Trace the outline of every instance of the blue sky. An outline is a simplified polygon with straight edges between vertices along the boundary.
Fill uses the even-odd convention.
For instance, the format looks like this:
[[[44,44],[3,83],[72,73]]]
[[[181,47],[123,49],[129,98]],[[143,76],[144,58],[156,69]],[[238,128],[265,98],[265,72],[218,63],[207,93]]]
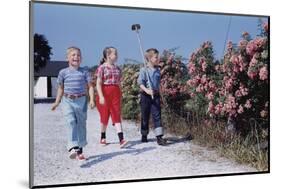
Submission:
[[[90,7],[73,5],[34,3],[33,29],[34,33],[44,34],[52,48],[52,53],[51,60],[65,60],[65,52],[68,46],[77,46],[82,50],[83,65],[91,67],[98,64],[101,58],[104,47],[109,46],[117,47],[119,55],[118,64],[123,64],[125,58],[135,59],[139,61],[142,60],[135,32],[131,31],[131,25],[137,23],[141,24],[141,30],[140,32],[144,49],[153,47],[159,49],[161,53],[165,49],[169,49],[175,47],[179,47],[176,53],[186,58],[205,41],[210,39],[213,43],[215,54],[218,59],[222,55],[224,44],[230,17],[229,15],[218,15],[202,13],[178,12],[174,12],[151,10],[145,10],[127,9],[103,7]],[[246,31],[250,33],[252,37],[258,35],[258,17],[242,16],[232,16],[228,39],[237,42],[240,40],[242,32]],[[268,18],[263,17],[264,22]]]

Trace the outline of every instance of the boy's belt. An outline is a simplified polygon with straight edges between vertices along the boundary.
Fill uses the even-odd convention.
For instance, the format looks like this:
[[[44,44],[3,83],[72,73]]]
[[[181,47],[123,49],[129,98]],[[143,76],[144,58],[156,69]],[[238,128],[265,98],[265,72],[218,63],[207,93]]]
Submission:
[[[68,94],[64,93],[64,96],[71,99],[76,99],[82,97],[87,95],[85,94],[80,94],[76,95],[75,93],[75,95],[71,94]]]

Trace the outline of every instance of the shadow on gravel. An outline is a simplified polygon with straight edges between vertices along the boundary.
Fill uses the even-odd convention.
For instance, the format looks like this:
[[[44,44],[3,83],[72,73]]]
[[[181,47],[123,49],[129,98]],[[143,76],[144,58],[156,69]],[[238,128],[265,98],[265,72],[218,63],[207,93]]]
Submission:
[[[131,150],[127,148],[125,148],[123,149],[126,151],[121,150],[123,151],[114,152],[100,155],[93,156],[89,156],[91,157],[87,158],[86,163],[83,164],[79,167],[84,168],[89,168],[94,165],[103,161],[109,160],[113,158],[114,157],[125,154],[128,154],[137,155],[144,152],[150,151],[156,149],[156,147],[143,147],[145,148],[137,149],[133,149]]]
[[[180,137],[165,137],[165,138],[167,141],[167,145],[170,145],[178,143],[185,143],[190,141],[191,139],[192,141],[192,137],[190,134],[189,136],[178,138]]]
[[[163,137],[167,140],[167,144],[166,146],[172,145],[178,143],[185,143],[191,140],[192,140],[192,138],[190,134],[189,136],[183,137],[179,138],[181,137]],[[143,143],[139,140],[134,140],[136,141],[129,141],[129,143],[127,147],[125,148],[128,149],[134,149],[136,148],[132,148],[137,145],[141,144]],[[150,139],[152,138],[148,138],[148,143],[152,142],[153,143],[157,143],[156,138]]]

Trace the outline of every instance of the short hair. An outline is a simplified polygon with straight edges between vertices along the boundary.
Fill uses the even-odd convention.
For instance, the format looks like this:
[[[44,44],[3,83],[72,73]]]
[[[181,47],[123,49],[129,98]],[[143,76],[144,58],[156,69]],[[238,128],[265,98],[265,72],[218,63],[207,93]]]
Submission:
[[[154,48],[149,48],[151,49],[147,49],[145,55],[146,61],[150,61],[149,60],[152,56],[156,54],[159,55],[159,51],[158,50]]]
[[[80,48],[73,46],[69,47],[67,49],[67,57],[70,53],[71,52],[75,50],[77,50],[80,54],[81,57],[81,52]]]

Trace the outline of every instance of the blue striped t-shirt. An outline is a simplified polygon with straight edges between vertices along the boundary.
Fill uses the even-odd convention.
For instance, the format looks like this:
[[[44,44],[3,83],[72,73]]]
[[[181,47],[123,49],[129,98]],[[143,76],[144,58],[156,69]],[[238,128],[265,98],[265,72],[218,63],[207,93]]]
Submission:
[[[57,79],[57,83],[60,85],[64,87],[64,93],[74,95],[82,94],[86,94],[86,87],[88,83],[91,83],[91,79],[92,80],[90,72],[89,73],[88,69],[80,67],[78,69],[70,68],[72,67],[68,67],[61,70],[60,71]]]

